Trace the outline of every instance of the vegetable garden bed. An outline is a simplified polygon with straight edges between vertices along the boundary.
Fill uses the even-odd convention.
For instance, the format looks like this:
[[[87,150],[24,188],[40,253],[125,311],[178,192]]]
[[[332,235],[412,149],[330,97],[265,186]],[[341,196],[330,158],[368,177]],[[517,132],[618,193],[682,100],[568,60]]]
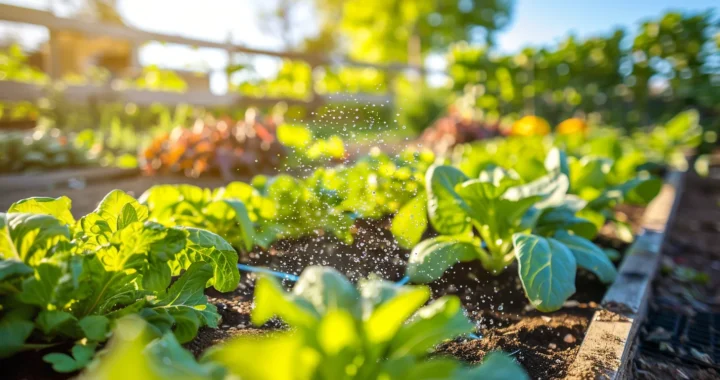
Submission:
[[[516,263],[498,276],[492,275],[477,262],[457,264],[439,280],[432,283],[433,299],[446,294],[457,294],[476,326],[480,339],[461,338],[441,345],[437,352],[452,355],[469,362],[480,362],[487,352],[500,350],[510,353],[524,366],[531,378],[564,378],[581,349],[586,350],[587,342],[580,347],[588,328],[602,311],[600,306],[607,287],[589,272],[579,271],[576,282],[577,292],[567,301],[562,309],[551,313],[541,313],[530,306],[518,278]],[[352,245],[347,245],[331,234],[278,241],[265,251],[254,251],[241,260],[245,263],[265,267],[289,274],[299,274],[309,265],[323,265],[335,268],[355,281],[374,273],[393,281],[402,279],[410,251],[398,246],[390,231],[390,220],[386,218],[379,220],[358,220],[355,225],[355,240]],[[272,321],[260,327],[252,326],[250,315],[252,310],[255,276],[251,274],[243,277],[237,290],[226,294],[208,290],[209,300],[218,308],[222,321],[219,329],[203,328],[195,339],[186,345],[197,356],[210,347],[237,335],[256,335],[284,329],[282,324]],[[25,353],[3,364],[12,378],[38,379],[43,378],[66,378],[68,375],[54,372],[42,361],[43,351]],[[663,219],[663,213],[675,199],[671,192],[665,191],[649,208],[621,207],[621,211],[628,216],[635,230],[649,227],[642,224],[641,216],[654,218],[656,227]],[[624,250],[626,244],[615,239],[612,232],[605,231],[598,239],[602,247]],[[94,196],[87,191],[99,191],[91,188],[78,191],[74,199]],[[611,288],[622,287],[622,275]],[[426,238],[437,234],[430,230],[425,233]],[[666,183],[666,188],[673,188],[676,183]],[[292,286],[292,281],[285,281],[286,286]]]
[[[154,186],[135,199],[148,182],[104,185],[132,190],[133,195],[114,189],[88,214],[85,209],[103,188],[97,184],[69,195],[82,203],[73,216],[69,197],[25,199],[14,203],[2,217],[2,299],[8,302],[2,314],[0,332],[6,336],[0,351],[7,373],[18,378],[48,378],[48,362],[57,372],[72,373],[87,367],[90,375],[109,370],[119,362],[102,358],[118,355],[133,355],[167,377],[174,359],[196,374],[216,378],[222,373],[267,375],[258,352],[281,347],[284,367],[272,368],[274,378],[287,378],[283,371],[296,359],[310,371],[322,370],[331,378],[345,375],[374,378],[394,372],[392,378],[416,378],[427,366],[444,378],[524,377],[520,364],[531,378],[593,377],[616,364],[581,363],[598,355],[579,352],[593,346],[593,329],[607,312],[625,313],[611,322],[623,322],[642,313],[646,290],[657,265],[641,265],[661,238],[675,195],[676,179],[668,181],[662,196],[645,208],[664,186],[657,174],[665,171],[666,159],[698,132],[692,114],[683,114],[669,125],[677,140],[658,147],[639,137],[619,139],[613,131],[596,141],[578,135],[548,139],[533,138],[507,139],[457,147],[449,157],[435,157],[431,152],[409,149],[391,157],[377,150],[349,165],[316,169],[304,177],[258,175],[246,183],[236,181],[215,189],[184,184]],[[619,273],[613,263],[637,233],[639,237]],[[625,363],[623,343],[614,362]],[[259,271],[271,272],[285,280],[253,274]],[[313,356],[297,355],[297,347],[306,347]],[[624,339],[636,329],[631,322]]]
[[[431,284],[434,299],[446,294],[457,294],[476,326],[480,339],[460,339],[440,345],[438,352],[452,355],[472,363],[480,362],[489,351],[500,350],[512,354],[525,368],[532,379],[564,378],[577,356],[586,333],[596,314],[600,312],[604,294],[608,288],[589,272],[580,271],[576,280],[577,291],[560,310],[550,313],[539,312],[529,305],[517,275],[517,264],[497,276],[493,276],[477,262],[457,264],[439,280]],[[410,252],[397,246],[389,230],[389,220],[358,222],[355,242],[350,246],[329,235],[278,242],[266,252],[253,253],[246,262],[290,274],[300,274],[305,267],[312,265],[332,266],[355,281],[374,273],[393,281],[401,280]],[[250,323],[254,282],[251,274],[233,294],[215,294],[214,302],[223,313],[223,324],[219,330],[206,329],[188,346],[198,355],[212,345],[236,335],[261,334],[283,327],[275,322],[258,328]],[[635,229],[650,227],[641,219],[663,220],[662,212],[674,202],[674,195],[667,190],[669,195],[661,197],[647,209],[624,208],[627,214],[636,219],[632,221]],[[607,234],[599,238],[603,247],[621,249],[627,248],[625,244]],[[621,293],[629,292],[621,276],[611,287]],[[676,184],[669,183],[665,187],[673,188]]]

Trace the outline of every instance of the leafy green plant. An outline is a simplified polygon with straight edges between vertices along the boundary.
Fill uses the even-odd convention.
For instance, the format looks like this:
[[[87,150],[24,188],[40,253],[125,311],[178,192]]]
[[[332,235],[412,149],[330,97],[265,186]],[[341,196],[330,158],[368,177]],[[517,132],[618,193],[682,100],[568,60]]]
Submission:
[[[260,239],[256,231],[257,225],[275,217],[276,213],[275,203],[260,194],[258,190],[247,184],[240,182],[232,182],[226,186],[210,190],[191,185],[156,185],[146,191],[139,199],[141,203],[148,206],[150,219],[169,226],[180,225],[189,226],[206,229],[220,235],[241,251],[250,251],[255,244],[265,246],[266,242]]]
[[[360,159],[352,166],[322,172],[322,177],[316,182],[325,193],[329,192],[337,196],[339,209],[350,213],[356,218],[378,219],[394,214],[391,230],[400,245],[409,249],[418,242],[427,224],[427,220],[424,202],[424,183],[426,170],[433,163],[435,156],[431,151],[406,149],[397,156],[392,158],[378,150],[371,151],[369,155]]]
[[[182,343],[193,339],[201,326],[216,327],[220,316],[202,293],[209,285],[222,292],[234,290],[240,280],[236,266],[238,257],[231,245],[213,232],[190,227],[166,227],[148,220],[148,208],[120,190],[113,190],[101,201],[95,211],[75,221],[70,211],[71,203],[67,197],[54,198],[29,198],[13,204],[6,214],[0,214],[0,308],[0,356],[7,357],[23,350],[53,347],[62,343],[76,342],[70,355],[61,352],[48,354],[44,357],[57,371],[70,372],[84,367],[89,361],[97,345],[107,339],[111,328],[120,317],[135,314],[146,320],[157,335],[170,332]]]
[[[199,364],[190,352],[183,348],[173,334],[165,333],[160,338],[149,324],[144,319],[131,315],[119,319],[113,332],[113,336],[104,350],[98,353],[95,360],[88,365],[87,370],[80,375],[78,379],[89,379],[118,380],[126,378],[148,380],[176,379],[181,380],[196,380],[207,379],[220,380],[225,378],[225,370],[215,363],[207,363]]]
[[[618,176],[617,172],[613,173],[615,167],[612,160],[599,157],[586,156],[580,159],[571,158],[568,160],[569,166],[570,192],[576,194],[587,202],[584,208],[580,210],[579,215],[593,222],[599,230],[608,220],[621,227],[625,222],[616,219],[614,210],[617,205],[625,203],[641,205],[647,205],[659,192],[662,185],[662,180],[645,172],[634,172],[630,177]]]
[[[48,83],[49,79],[48,75],[28,64],[28,56],[22,50],[22,48],[19,44],[13,43],[5,49],[0,50],[0,80],[9,80],[27,83],[44,84]]]
[[[445,296],[425,306],[430,296],[430,289],[422,286],[402,286],[376,279],[367,280],[356,289],[346,278],[331,268],[321,267],[307,267],[291,293],[287,293],[277,281],[264,276],[258,280],[255,295],[256,306],[252,314],[252,322],[260,326],[276,315],[294,328],[293,332],[262,338],[239,338],[213,348],[204,356],[203,361],[222,364],[233,375],[246,379],[437,379],[499,379],[504,378],[527,379],[525,372],[509,358],[499,353],[490,353],[481,365],[469,367],[451,358],[427,358],[431,349],[443,341],[472,331],[473,326],[464,314],[459,299],[454,296]]]
[[[703,129],[699,123],[700,116],[696,110],[688,110],[678,114],[662,126],[656,126],[648,133],[638,133],[634,137],[647,145],[648,150],[659,156],[658,158],[680,169],[686,169],[688,165],[686,157],[690,149],[699,147],[703,140]]]
[[[594,273],[604,282],[612,282],[616,274],[615,268],[602,250],[589,240],[596,232],[595,225],[575,214],[585,206],[585,201],[568,193],[570,181],[567,176],[567,164],[561,151],[553,150],[545,161],[550,174],[524,185],[516,173],[497,167],[482,171],[478,179],[470,179],[458,169],[448,166],[436,166],[430,169],[427,178],[428,210],[431,224],[442,235],[423,241],[413,249],[406,272],[411,281],[425,283],[441,277],[445,270],[457,262],[480,260],[484,268],[494,273],[499,273],[517,259],[520,278],[528,298],[539,311],[556,311],[575,291],[575,267],[582,267]]]
[[[348,244],[352,243],[353,237],[350,230],[355,221],[348,214],[336,207],[331,194],[322,191],[316,181],[318,177],[312,177],[305,181],[283,174],[267,180],[263,187],[262,193],[274,202],[277,207],[277,212],[274,218],[261,226],[259,233],[267,243],[283,238],[296,238],[315,234],[319,231],[331,232],[342,241]]]
[[[290,149],[290,153],[287,162],[291,165],[299,166],[309,164],[314,164],[335,161],[340,161],[345,159],[346,153],[343,140],[337,135],[333,135],[325,139],[314,137],[312,131],[306,127],[301,125],[282,124],[277,129],[277,136],[280,143]]]

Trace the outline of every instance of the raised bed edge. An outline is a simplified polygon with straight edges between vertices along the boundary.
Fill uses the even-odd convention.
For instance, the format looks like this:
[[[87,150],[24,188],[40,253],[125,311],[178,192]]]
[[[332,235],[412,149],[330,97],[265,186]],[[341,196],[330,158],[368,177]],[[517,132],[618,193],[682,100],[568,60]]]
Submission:
[[[103,167],[92,167],[88,168],[43,172],[28,174],[12,174],[0,176],[0,191],[9,191],[30,190],[47,189],[68,186],[69,181],[73,179],[87,182],[91,182],[99,180],[109,180],[129,177],[139,175],[140,171],[136,168],[130,169]]]
[[[664,184],[660,193],[648,206],[643,216],[643,232],[628,250],[622,263],[616,281],[611,285],[602,301],[602,309],[595,313],[575,360],[570,366],[566,379],[625,379],[632,345],[646,314],[653,279],[660,263],[661,251],[667,226],[673,219],[680,200],[686,172],[672,171],[666,175]]]

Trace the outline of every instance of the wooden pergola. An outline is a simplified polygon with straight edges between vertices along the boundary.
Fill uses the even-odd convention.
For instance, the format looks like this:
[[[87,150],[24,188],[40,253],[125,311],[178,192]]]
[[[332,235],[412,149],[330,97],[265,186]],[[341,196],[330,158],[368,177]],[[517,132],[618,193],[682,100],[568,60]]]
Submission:
[[[49,54],[45,69],[53,80],[59,79],[62,71],[62,54],[60,42],[55,36],[63,32],[72,32],[87,36],[106,38],[127,42],[130,47],[131,67],[138,68],[137,49],[143,43],[153,41],[197,47],[215,48],[225,51],[230,59],[235,53],[267,56],[306,62],[313,70],[318,67],[348,67],[371,68],[386,72],[391,76],[399,72],[414,72],[421,76],[429,74],[445,74],[445,72],[431,70],[418,66],[403,64],[376,64],[324,55],[295,52],[282,52],[250,48],[235,44],[201,40],[179,36],[145,31],[125,25],[109,24],[84,20],[59,17],[50,12],[9,5],[0,4],[0,21],[8,21],[43,26],[50,30]],[[270,105],[282,101],[292,104],[303,104],[312,109],[328,101],[327,96],[318,93],[313,83],[310,99],[304,100],[285,98],[254,98],[235,93],[213,94],[208,89],[201,91],[193,90],[183,93],[174,93],[128,89],[121,91],[114,90],[109,86],[68,86],[62,90],[66,99],[75,102],[102,101],[125,101],[142,105],[156,103],[169,104],[192,104],[201,106]],[[0,100],[11,101],[33,100],[46,96],[48,89],[32,84],[4,81],[0,81]],[[333,95],[333,101],[347,100],[360,103],[385,103],[393,99],[392,93],[380,95],[359,93],[341,96]]]

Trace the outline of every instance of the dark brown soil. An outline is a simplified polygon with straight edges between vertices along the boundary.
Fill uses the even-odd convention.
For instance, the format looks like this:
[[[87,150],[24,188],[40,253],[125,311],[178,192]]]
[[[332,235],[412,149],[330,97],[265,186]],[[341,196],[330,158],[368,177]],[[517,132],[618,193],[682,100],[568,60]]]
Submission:
[[[28,351],[17,354],[9,358],[0,359],[0,378],[11,380],[64,380],[74,377],[77,373],[66,374],[55,372],[50,365],[42,360],[43,356],[51,352],[58,352],[64,349],[61,345],[52,349],[36,351]],[[73,345],[69,344],[64,347],[65,352],[69,352]]]
[[[562,377],[576,355],[590,321],[607,288],[589,272],[579,271],[576,280],[577,293],[567,301],[564,308],[552,313],[540,313],[530,306],[526,298],[517,274],[517,266],[513,265],[497,276],[492,276],[477,263],[457,264],[442,278],[431,285],[434,295],[453,294],[459,295],[472,320],[476,323],[478,334],[483,338],[478,340],[460,339],[440,346],[437,352],[450,354],[472,363],[480,362],[486,353],[495,350],[501,350],[514,356],[525,368],[533,379],[546,379]]]
[[[441,279],[430,285],[435,298],[445,294],[457,294],[462,301],[483,339],[461,339],[443,344],[438,350],[438,354],[449,354],[471,363],[480,362],[487,352],[501,350],[511,354],[526,368],[533,379],[540,378],[545,379],[562,377],[576,355],[592,316],[606,289],[592,274],[579,270],[576,282],[577,291],[562,310],[552,313],[540,313],[529,306],[518,278],[516,265],[497,276],[491,275],[477,263],[464,263],[455,266]],[[389,230],[388,220],[374,221],[358,221],[355,242],[347,246],[331,236],[318,236],[278,242],[267,251],[253,253],[247,260],[249,264],[265,266],[285,273],[300,274],[308,265],[324,265],[334,267],[354,281],[373,273],[392,281],[401,279],[409,252],[397,246]],[[227,295],[214,295],[213,301],[222,312],[223,320],[219,330],[204,329],[198,338],[187,346],[197,355],[212,345],[236,335],[261,334],[281,327],[277,324],[257,328],[251,325],[249,315],[252,303],[253,275],[245,275],[239,290]],[[624,249],[625,245],[608,235],[602,238],[604,245]]]
[[[707,312],[716,313],[720,312],[720,246],[717,241],[720,236],[720,177],[702,178],[693,173],[688,173],[684,189],[674,221],[670,227],[662,251],[662,269],[653,286],[653,297],[650,301],[650,319],[654,316],[653,312],[662,308],[688,317]],[[639,347],[637,341],[635,348],[637,354],[631,368],[634,379],[720,379],[720,372],[707,366],[682,361],[675,355],[659,357]],[[660,335],[658,331],[648,331],[649,321],[642,327],[639,342],[651,339],[657,339]],[[700,276],[692,278],[678,274],[679,269],[695,271]]]

